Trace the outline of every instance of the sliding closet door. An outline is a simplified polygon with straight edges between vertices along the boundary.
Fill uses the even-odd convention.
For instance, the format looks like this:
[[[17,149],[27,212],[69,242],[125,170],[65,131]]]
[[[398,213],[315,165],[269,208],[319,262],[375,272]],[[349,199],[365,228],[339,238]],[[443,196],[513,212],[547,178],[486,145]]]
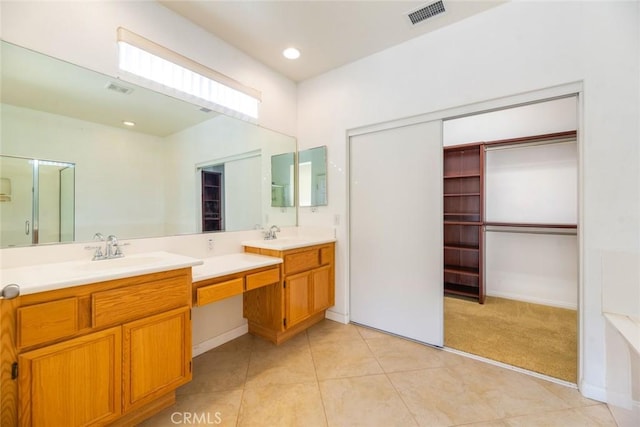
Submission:
[[[437,346],[443,345],[442,162],[441,121],[435,121],[350,137],[350,319],[354,322]]]

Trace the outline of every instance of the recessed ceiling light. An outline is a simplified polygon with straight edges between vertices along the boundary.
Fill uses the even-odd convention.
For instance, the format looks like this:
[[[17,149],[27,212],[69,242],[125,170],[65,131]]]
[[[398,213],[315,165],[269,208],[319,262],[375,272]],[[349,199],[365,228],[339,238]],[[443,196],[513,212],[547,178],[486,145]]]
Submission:
[[[122,123],[126,126],[132,127],[135,126],[135,122],[129,121],[123,121]]]
[[[301,52],[297,49],[292,47],[288,47],[290,48],[286,48],[283,52],[283,55],[288,59],[295,59],[299,58]]]

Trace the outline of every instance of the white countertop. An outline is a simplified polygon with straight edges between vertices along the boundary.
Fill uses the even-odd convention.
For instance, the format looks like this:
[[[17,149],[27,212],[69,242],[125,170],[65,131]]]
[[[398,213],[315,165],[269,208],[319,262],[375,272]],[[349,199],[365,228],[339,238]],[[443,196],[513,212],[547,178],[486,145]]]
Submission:
[[[159,251],[137,254],[127,255],[121,258],[96,261],[87,260],[44,264],[0,270],[0,288],[10,284],[17,284],[20,288],[20,296],[40,292],[105,281],[195,266],[204,263],[200,259]]]
[[[278,238],[271,240],[253,240],[240,242],[244,246],[255,247],[264,249],[279,250],[279,251],[299,248],[321,244],[335,242],[335,238],[320,237],[322,238],[314,237],[303,237],[288,237]]]
[[[195,282],[244,271],[281,264],[283,259],[274,257],[245,253],[233,253],[235,254],[222,255],[205,258],[202,264],[194,267],[192,270],[192,280]]]

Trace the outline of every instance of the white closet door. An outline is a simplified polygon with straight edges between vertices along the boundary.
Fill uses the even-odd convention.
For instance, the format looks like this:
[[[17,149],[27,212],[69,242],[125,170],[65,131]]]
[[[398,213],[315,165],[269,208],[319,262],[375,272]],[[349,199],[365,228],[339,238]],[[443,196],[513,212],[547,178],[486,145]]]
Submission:
[[[443,346],[443,331],[442,160],[441,121],[435,121],[350,137],[350,321],[437,346]]]

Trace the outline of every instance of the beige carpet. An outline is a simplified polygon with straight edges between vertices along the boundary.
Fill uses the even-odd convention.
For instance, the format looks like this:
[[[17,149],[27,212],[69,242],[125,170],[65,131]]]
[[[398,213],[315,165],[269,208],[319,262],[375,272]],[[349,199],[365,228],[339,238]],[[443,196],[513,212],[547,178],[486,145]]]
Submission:
[[[445,296],[445,346],[536,372],[573,383],[577,382],[577,315],[575,310],[564,309],[488,296],[483,306],[475,301]]]

